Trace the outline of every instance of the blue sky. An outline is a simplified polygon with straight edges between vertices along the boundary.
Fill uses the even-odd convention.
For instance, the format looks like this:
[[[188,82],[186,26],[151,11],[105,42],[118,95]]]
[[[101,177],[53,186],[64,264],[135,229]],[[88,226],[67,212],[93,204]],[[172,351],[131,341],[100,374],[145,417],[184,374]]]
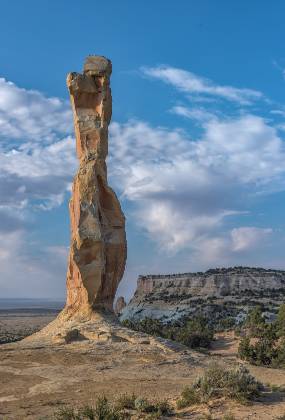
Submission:
[[[215,266],[248,265],[284,268],[285,214],[285,111],[284,100],[285,66],[284,42],[285,34],[284,20],[285,6],[283,1],[226,1],[180,0],[176,3],[166,0],[135,2],[130,0],[101,2],[97,1],[20,0],[1,4],[0,27],[0,268],[0,297],[64,297],[66,264],[69,240],[68,202],[71,182],[77,166],[71,114],[65,79],[68,71],[81,71],[85,56],[89,54],[105,55],[113,61],[112,89],[113,97],[113,116],[110,128],[109,180],[121,200],[127,219],[128,257],[127,269],[118,293],[129,297],[134,289],[138,274],[203,270]]]

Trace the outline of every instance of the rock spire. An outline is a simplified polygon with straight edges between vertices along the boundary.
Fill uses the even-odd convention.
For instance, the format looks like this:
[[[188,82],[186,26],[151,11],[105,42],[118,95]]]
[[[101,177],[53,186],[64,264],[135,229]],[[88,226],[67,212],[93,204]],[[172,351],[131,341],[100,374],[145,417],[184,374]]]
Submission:
[[[114,308],[115,314],[118,315],[119,315],[126,306],[127,305],[125,300],[123,296],[119,296],[116,301]]]
[[[113,190],[108,186],[106,160],[108,152],[108,126],[110,122],[112,111],[112,101],[110,85],[110,77],[112,69],[111,61],[102,56],[88,56],[85,62],[83,74],[69,73],[67,77],[67,85],[69,90],[73,112],[76,140],[76,150],[80,165],[73,182],[72,197],[70,201],[71,239],[67,277],[67,300],[64,313],[70,315],[78,314],[88,316],[95,310],[104,309],[113,310],[113,302],[118,285],[123,275],[126,261],[126,250],[125,219],[118,200]]]

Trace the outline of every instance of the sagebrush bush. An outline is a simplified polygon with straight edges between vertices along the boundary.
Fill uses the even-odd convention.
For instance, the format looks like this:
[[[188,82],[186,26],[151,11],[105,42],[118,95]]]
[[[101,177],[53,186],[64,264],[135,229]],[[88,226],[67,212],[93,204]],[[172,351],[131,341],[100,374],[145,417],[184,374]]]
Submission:
[[[140,412],[147,413],[153,413],[157,412],[157,409],[155,405],[147,400],[146,398],[138,397],[135,401],[135,409]]]
[[[53,417],[54,420],[119,420],[126,419],[127,415],[116,408],[113,407],[105,396],[101,396],[96,399],[95,407],[87,406],[77,409],[70,407],[62,407],[58,409],[55,413]]]
[[[195,388],[193,387],[185,387],[182,392],[180,397],[177,401],[176,404],[178,409],[180,409],[193,405],[198,404],[201,402],[201,398],[199,394]]]
[[[228,370],[216,365],[207,369],[191,386],[184,389],[177,403],[177,408],[183,408],[195,404],[206,402],[212,398],[226,397],[244,403],[253,399],[260,395],[260,392],[262,388],[261,384],[254,378],[244,366],[240,366],[237,368]]]
[[[81,420],[82,417],[79,417],[78,410],[77,412],[74,408],[66,407],[60,407],[54,414],[53,419],[56,420]]]
[[[122,414],[119,410],[113,407],[105,396],[102,396],[97,399],[93,412],[94,412],[94,419],[99,420],[119,420],[123,419]]]
[[[225,380],[226,392],[226,396],[233,399],[237,400],[240,402],[246,402],[254,399],[259,396],[262,389],[262,385],[252,376],[246,367],[242,366],[225,372],[226,379]]]
[[[135,409],[135,402],[137,398],[137,397],[134,393],[132,394],[123,394],[119,396],[116,402],[116,408],[120,410],[127,409]]]
[[[156,401],[154,404],[154,408],[158,415],[163,416],[171,415],[172,411],[171,407],[167,400],[164,400],[160,401]]]
[[[160,419],[163,416],[167,416],[171,414],[172,410],[169,404],[166,400],[159,400],[152,402],[142,397],[138,397],[134,394],[129,395],[127,394],[122,394],[117,400],[115,404],[111,404],[104,395],[97,398],[94,407],[88,406],[82,408],[62,407],[55,412],[52,418],[55,420],[124,420],[131,418],[131,414],[127,410],[136,411],[143,414],[144,418]]]

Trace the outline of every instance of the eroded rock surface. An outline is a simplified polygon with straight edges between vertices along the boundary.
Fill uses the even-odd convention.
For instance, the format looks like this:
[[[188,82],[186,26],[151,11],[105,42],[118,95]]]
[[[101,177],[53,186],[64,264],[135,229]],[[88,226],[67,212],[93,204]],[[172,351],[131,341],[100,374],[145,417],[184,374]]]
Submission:
[[[67,302],[63,314],[70,316],[78,314],[89,317],[94,309],[107,309],[112,311],[114,298],[118,285],[123,275],[126,261],[126,249],[125,219],[118,200],[114,192],[108,185],[107,176],[106,159],[108,151],[108,126],[110,122],[112,111],[112,101],[110,85],[110,76],[112,69],[111,63],[107,58],[96,56],[88,56],[85,62],[83,74],[75,73],[68,74],[67,81],[73,110],[76,140],[77,155],[80,163],[78,171],[73,181],[72,196],[70,202],[71,240],[67,278]]]
[[[155,318],[170,322],[186,317],[201,314],[215,322],[229,317],[238,322],[245,318],[247,311],[253,306],[259,303],[264,309],[265,317],[271,319],[284,299],[285,283],[285,271],[270,269],[243,267],[212,269],[204,272],[163,275],[151,275],[139,277],[135,294],[127,306],[121,311],[121,319],[140,320],[147,317]]]
[[[125,300],[123,296],[121,296],[116,300],[115,307],[114,309],[116,314],[119,315],[126,306],[126,304]]]

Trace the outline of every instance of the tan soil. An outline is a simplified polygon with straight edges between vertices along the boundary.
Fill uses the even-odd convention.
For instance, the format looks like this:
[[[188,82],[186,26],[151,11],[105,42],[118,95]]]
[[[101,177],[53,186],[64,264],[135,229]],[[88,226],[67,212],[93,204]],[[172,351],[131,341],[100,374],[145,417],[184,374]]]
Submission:
[[[24,311],[18,312],[9,311],[6,313],[3,311],[0,315],[0,344],[7,342],[15,341],[23,338],[39,330],[45,326],[53,320],[57,314],[56,310],[55,312],[48,314],[44,312],[39,314],[32,314]]]
[[[152,399],[168,398],[172,402],[178,397],[184,386],[189,384],[211,363],[219,363],[228,367],[235,365],[238,361],[236,355],[238,342],[232,333],[219,334],[209,355],[191,351],[181,346],[169,345],[162,340],[158,340],[137,334],[118,327],[112,337],[101,341],[91,339],[73,342],[66,344],[62,342],[56,343],[27,340],[17,343],[0,346],[0,419],[39,419],[45,416],[50,416],[62,403],[77,406],[92,403],[99,394],[104,394],[114,400],[120,393],[133,393]],[[214,401],[205,406],[196,406],[177,414],[171,418],[199,419],[202,415],[211,414],[213,419],[222,419],[225,414],[231,413],[237,419],[276,419],[285,413],[285,394],[278,392],[268,392],[258,401],[249,406],[243,406],[234,402],[224,401]],[[277,385],[285,385],[285,370],[250,367],[251,372],[262,382]]]

